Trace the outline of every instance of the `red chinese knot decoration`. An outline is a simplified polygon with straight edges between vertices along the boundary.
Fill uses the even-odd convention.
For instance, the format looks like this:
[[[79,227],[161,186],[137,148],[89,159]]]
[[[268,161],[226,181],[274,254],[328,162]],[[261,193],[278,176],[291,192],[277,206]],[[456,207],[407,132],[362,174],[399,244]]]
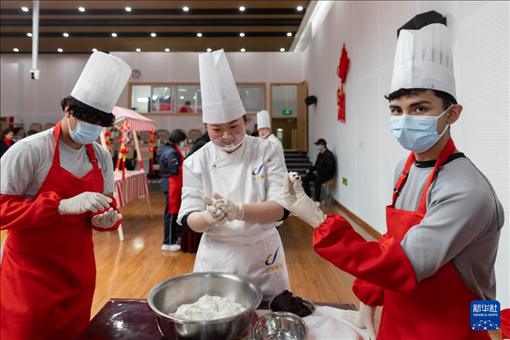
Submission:
[[[345,82],[347,73],[349,69],[350,59],[348,58],[348,54],[345,48],[345,44],[343,44],[339,65],[337,69],[337,75],[341,80],[341,85],[338,89],[337,95],[338,113],[338,120],[345,123],[345,95],[343,86]]]

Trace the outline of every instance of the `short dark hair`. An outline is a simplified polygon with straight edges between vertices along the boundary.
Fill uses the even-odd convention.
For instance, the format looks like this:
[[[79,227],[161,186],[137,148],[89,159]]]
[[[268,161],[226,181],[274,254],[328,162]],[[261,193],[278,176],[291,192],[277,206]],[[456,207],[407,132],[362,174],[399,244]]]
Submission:
[[[6,135],[12,132],[13,134],[14,132],[14,130],[10,128],[6,128],[8,129],[4,129],[2,132],[2,138],[5,138]]]
[[[185,105],[191,105],[191,102],[189,101],[185,101]]]
[[[443,108],[444,110],[448,109],[452,105],[457,104],[456,99],[450,94],[443,91],[432,89],[415,88],[409,89],[402,88],[385,96],[388,101],[391,101],[402,97],[413,96],[417,96],[427,91],[427,90],[431,90],[434,94],[434,95],[442,100]]]
[[[78,119],[84,121],[88,123],[100,125],[104,127],[112,127],[115,121],[115,117],[112,113],[108,113],[97,109],[90,106],[78,100],[71,96],[68,96],[61,100],[62,111],[65,111],[65,107],[69,104],[68,112]]]
[[[171,132],[169,139],[172,143],[177,144],[187,139],[186,135],[184,131],[180,129],[176,129]]]
[[[35,134],[39,132],[35,130],[29,130],[27,133],[28,136],[34,135]]]

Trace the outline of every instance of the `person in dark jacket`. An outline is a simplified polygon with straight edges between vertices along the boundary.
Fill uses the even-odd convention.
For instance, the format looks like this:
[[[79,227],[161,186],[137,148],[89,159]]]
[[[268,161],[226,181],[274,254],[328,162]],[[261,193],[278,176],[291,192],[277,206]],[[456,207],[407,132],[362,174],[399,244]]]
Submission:
[[[193,142],[191,153],[186,157],[192,156],[191,155],[197,151],[210,141],[210,139],[208,134],[207,132],[202,135],[202,136],[195,140],[194,144]]]
[[[164,220],[164,238],[162,250],[167,251],[179,251],[181,246],[177,244],[177,218],[181,203],[182,179],[182,165],[184,159],[180,150],[183,146],[186,139],[186,135],[184,131],[177,129],[170,133],[169,142],[166,142],[159,148],[161,185],[162,190],[165,195],[166,201]]]
[[[13,140],[14,134],[14,130],[12,129],[4,129],[2,133],[2,138],[0,141],[0,147],[1,151],[0,152],[0,159],[8,149],[14,144]]]
[[[327,148],[327,142],[321,138],[315,143],[319,152],[315,165],[306,171],[306,175],[302,181],[303,187],[307,195],[311,198],[310,182],[314,182],[315,192],[315,202],[317,206],[320,206],[321,196],[321,185],[335,177],[336,163],[333,153]]]

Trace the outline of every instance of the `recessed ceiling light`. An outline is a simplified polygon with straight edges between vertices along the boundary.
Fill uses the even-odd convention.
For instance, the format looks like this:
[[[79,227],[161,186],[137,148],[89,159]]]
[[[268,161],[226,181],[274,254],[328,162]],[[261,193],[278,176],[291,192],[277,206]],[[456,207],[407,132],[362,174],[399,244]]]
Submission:
[[[22,7],[22,9],[21,7],[22,11],[27,12],[30,10],[26,7]]]
[[[280,50],[281,52],[285,52],[285,48],[281,48]]]
[[[189,7],[183,7],[183,11],[186,12],[190,11],[189,10]]]
[[[246,8],[244,6],[240,6],[242,7],[239,7],[240,12],[241,11],[245,11]]]
[[[165,52],[170,52],[170,49],[169,48],[165,48]]]
[[[95,48],[92,49],[93,52],[97,52],[98,50]]]
[[[13,48],[14,53],[15,52],[19,52],[19,49],[17,48]]]
[[[197,33],[197,37],[202,37],[202,33]]]
[[[29,37],[32,37],[33,35],[33,34],[29,32],[30,33],[27,33],[28,38]]]
[[[151,37],[155,37],[158,35],[155,33],[151,33]]]
[[[212,49],[211,48],[207,48],[207,52],[212,52]]]
[[[125,7],[125,9],[127,12],[131,12],[132,11],[131,7]]]
[[[293,34],[290,32],[288,32],[287,35],[288,37],[292,37]]]
[[[303,7],[302,6],[298,6],[297,9],[298,11],[302,11],[303,9]]]
[[[62,53],[63,51],[63,49],[62,48],[58,48],[58,52]]]
[[[178,97],[182,100],[186,98],[183,96]]]
[[[240,33],[240,35],[239,33],[240,37],[244,37],[245,35],[245,33]]]
[[[67,33],[63,33],[63,36],[67,38],[68,36],[69,38],[69,34]]]
[[[85,12],[85,8],[84,7],[80,7],[78,8],[80,12]]]
[[[111,36],[113,37],[117,37],[117,34],[116,33],[112,33]]]
[[[239,51],[244,52],[246,51],[245,48],[243,48]]]
[[[138,48],[137,47],[136,52],[141,52],[141,50],[142,49]]]

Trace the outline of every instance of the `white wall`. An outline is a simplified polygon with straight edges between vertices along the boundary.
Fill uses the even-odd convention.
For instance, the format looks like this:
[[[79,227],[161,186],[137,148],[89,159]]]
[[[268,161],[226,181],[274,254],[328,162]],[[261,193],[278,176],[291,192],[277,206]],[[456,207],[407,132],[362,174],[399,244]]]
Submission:
[[[26,130],[32,122],[38,122],[42,124],[51,123],[56,123],[64,116],[60,104],[61,99],[69,95],[88,59],[88,55],[39,55],[38,67],[41,71],[41,79],[36,81],[31,79],[29,70],[31,69],[31,54],[3,54],[0,56],[1,64],[1,107],[0,111],[2,116],[15,116],[17,121],[23,122]]]
[[[390,132],[388,102],[382,97],[389,92],[397,37],[396,30],[418,13],[434,10],[446,16],[453,38],[458,101],[465,106],[461,119],[452,127],[455,143],[490,179],[510,219],[510,176],[509,59],[509,2],[429,2],[337,1],[334,5],[305,53],[305,77],[309,84],[308,94],[318,96],[318,105],[309,107],[310,158],[315,159],[317,153],[311,143],[322,137],[328,141],[328,147],[336,154],[338,170],[334,198],[382,234],[386,231],[385,206],[390,203],[394,172],[397,162],[409,154],[397,144]],[[510,307],[510,231],[507,223],[502,233],[497,264],[498,299],[506,308]],[[336,94],[340,81],[336,74],[343,42],[345,43],[352,64],[344,87],[346,95],[346,124],[338,122]],[[342,185],[342,177],[348,178],[348,186]]]
[[[41,72],[41,79],[37,81],[30,79],[31,54],[1,54],[1,116],[14,116],[22,120],[26,128],[33,122],[46,123],[59,121],[63,115],[59,104],[61,99],[69,95],[87,61],[89,56],[76,54],[72,55],[40,55],[38,65]],[[267,82],[266,107],[269,108],[269,82],[300,82],[304,81],[303,53],[272,53],[226,53],[236,82]],[[112,54],[121,57],[133,68],[141,70],[141,76],[137,79],[130,78],[130,82],[199,82],[198,53],[160,53],[112,52]],[[149,116],[156,121],[157,128],[175,129],[180,128],[187,130],[199,127],[201,123],[201,116]],[[123,107],[129,107],[127,86],[116,104]],[[255,118],[248,127],[251,131],[255,122]]]

